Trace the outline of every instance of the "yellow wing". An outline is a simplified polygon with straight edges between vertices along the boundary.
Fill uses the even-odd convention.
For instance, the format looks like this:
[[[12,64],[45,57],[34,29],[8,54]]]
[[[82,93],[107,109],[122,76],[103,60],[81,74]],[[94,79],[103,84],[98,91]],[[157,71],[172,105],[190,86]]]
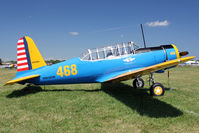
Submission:
[[[107,82],[115,82],[131,79],[136,77],[140,75],[150,74],[148,73],[153,72],[164,69],[165,68],[167,68],[178,65],[178,64],[183,63],[196,57],[194,56],[190,56],[192,57],[186,57],[173,60],[167,61],[166,62],[151,66],[136,70],[137,71],[133,71],[127,72],[112,78],[106,81]]]
[[[8,81],[5,85],[11,85],[15,83],[19,82],[30,79],[41,76],[39,75],[29,75],[31,76],[22,77],[12,80]]]

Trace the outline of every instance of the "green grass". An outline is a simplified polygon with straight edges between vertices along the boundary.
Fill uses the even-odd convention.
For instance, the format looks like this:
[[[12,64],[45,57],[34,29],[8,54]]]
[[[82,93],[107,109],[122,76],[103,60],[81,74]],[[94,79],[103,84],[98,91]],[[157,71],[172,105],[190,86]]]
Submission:
[[[167,91],[163,97],[151,97],[148,90],[149,84],[145,81],[145,88],[141,89],[134,89],[131,85],[132,80],[119,83],[109,84],[88,84],[66,85],[59,85],[35,87],[28,87],[21,85],[3,86],[4,83],[14,77],[16,72],[16,70],[0,69],[0,132],[18,132],[22,133],[33,132],[83,132],[109,132],[113,133],[130,132],[181,132],[199,132],[199,67],[179,67],[170,70],[170,85],[172,90]],[[163,74],[156,74],[155,76],[156,82],[160,82],[166,87],[168,87],[167,78],[167,73]],[[147,82],[148,76],[144,76],[143,79]]]

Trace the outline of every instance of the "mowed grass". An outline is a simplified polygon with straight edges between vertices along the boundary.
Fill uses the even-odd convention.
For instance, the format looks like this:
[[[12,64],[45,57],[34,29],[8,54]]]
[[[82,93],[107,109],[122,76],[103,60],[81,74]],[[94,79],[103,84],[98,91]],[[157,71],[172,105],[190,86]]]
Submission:
[[[23,85],[2,86],[5,82],[11,79],[15,76],[16,70],[0,69],[0,132],[18,132],[22,133],[41,132],[86,132],[108,132],[112,133],[131,132],[162,132],[199,132],[199,67],[179,67],[170,70],[170,86],[173,90],[167,90],[164,96],[160,97],[151,97],[148,90],[149,86],[148,81],[148,76],[144,76],[145,84],[145,88],[141,89],[134,89],[132,86],[132,80],[119,83],[109,84],[88,84],[66,85],[60,85],[33,87],[27,87]],[[156,83],[157,82],[163,83],[164,87],[169,87],[168,84],[167,73],[162,74],[155,74]]]

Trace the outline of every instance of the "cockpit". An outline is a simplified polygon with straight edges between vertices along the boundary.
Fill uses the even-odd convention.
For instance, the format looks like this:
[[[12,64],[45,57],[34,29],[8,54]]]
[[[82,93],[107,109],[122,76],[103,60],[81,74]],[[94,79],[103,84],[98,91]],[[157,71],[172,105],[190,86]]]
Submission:
[[[131,54],[135,54],[135,51],[139,48],[135,43],[130,41],[131,42],[126,43],[118,44],[105,47],[92,49],[88,49],[87,52],[83,53],[83,55],[79,58],[82,60],[87,60],[92,61],[97,60],[110,59],[122,56]]]

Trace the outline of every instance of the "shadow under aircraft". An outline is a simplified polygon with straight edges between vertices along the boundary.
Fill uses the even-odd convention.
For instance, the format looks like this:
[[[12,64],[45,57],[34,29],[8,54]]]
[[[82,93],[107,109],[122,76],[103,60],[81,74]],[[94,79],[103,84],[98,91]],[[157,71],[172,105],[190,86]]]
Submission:
[[[88,93],[100,91],[102,91],[106,93],[112,97],[118,100],[124,104],[137,112],[142,116],[148,116],[152,118],[158,118],[173,117],[177,117],[183,115],[183,112],[171,105],[154,97],[151,97],[148,92],[149,89],[137,89],[123,83],[102,83],[101,85],[101,89],[90,90],[86,89],[43,89],[39,86],[27,86],[20,90],[15,90],[11,93],[7,95],[7,98],[17,98],[29,95],[31,94],[35,94],[41,92],[56,92],[63,91],[61,92],[76,91],[84,91]]]

